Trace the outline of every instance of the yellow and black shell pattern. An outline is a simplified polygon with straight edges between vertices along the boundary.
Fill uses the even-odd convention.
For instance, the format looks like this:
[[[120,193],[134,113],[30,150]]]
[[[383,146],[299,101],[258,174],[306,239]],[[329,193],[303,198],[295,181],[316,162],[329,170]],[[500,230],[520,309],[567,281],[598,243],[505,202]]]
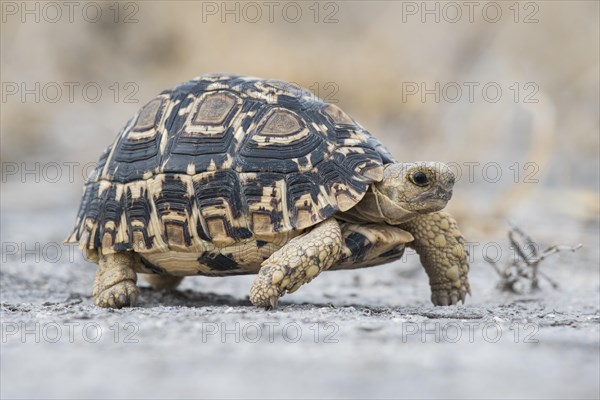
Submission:
[[[106,149],[86,184],[74,229],[67,242],[79,243],[80,247],[89,251],[101,250],[104,254],[131,250],[142,253],[169,251],[193,252],[206,248],[206,242],[218,248],[249,240],[269,242],[290,236],[290,232],[299,232],[352,207],[363,197],[370,184],[382,179],[384,165],[394,161],[384,146],[338,107],[324,102],[295,84],[249,77],[219,74],[202,76],[165,91],[150,101],[127,123],[112,145]]]

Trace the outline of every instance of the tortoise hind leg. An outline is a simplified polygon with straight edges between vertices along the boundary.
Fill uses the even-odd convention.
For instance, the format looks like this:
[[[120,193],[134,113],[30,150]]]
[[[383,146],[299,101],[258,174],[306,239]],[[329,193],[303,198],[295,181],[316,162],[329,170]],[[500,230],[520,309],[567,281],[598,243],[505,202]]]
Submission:
[[[99,260],[99,268],[96,274],[93,287],[93,295],[96,306],[107,308],[121,308],[127,306],[134,306],[138,298],[139,290],[136,285],[137,277],[134,267],[136,260],[135,256],[133,252],[119,252],[114,254],[100,255]]]
[[[168,275],[150,274],[141,274],[144,279],[148,282],[153,289],[158,290],[172,290],[176,289],[183,279],[185,277],[179,276]]]
[[[301,236],[296,237],[264,261],[250,291],[250,301],[256,306],[270,308],[275,308],[279,299],[286,291],[290,293],[298,289],[301,285],[309,282],[322,271],[329,268],[338,261],[342,244],[342,236],[340,226],[333,217],[319,224],[309,232]]]

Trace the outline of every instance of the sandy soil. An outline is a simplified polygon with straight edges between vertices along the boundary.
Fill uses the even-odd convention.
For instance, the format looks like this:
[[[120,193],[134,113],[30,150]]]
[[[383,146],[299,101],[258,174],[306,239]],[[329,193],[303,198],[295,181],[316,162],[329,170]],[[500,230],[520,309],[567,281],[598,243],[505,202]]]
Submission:
[[[31,249],[39,242],[39,251],[14,253],[5,239],[0,273],[2,336],[1,348],[2,398],[163,398],[167,397],[278,398],[336,397],[423,398],[598,398],[600,391],[599,325],[600,319],[597,249],[585,248],[575,254],[560,255],[543,266],[545,272],[562,285],[559,291],[552,290],[544,281],[538,293],[518,295],[501,293],[494,287],[498,276],[477,256],[472,263],[471,281],[474,292],[465,305],[443,308],[430,306],[427,280],[414,254],[397,263],[368,269],[326,273],[296,293],[286,296],[277,310],[268,312],[252,307],[246,298],[253,277],[214,278],[188,277],[177,292],[165,293],[142,287],[140,307],[110,311],[94,307],[90,293],[95,267],[64,247],[59,255],[52,244],[61,241],[70,212],[34,214],[2,212],[2,236],[19,245],[23,239]],[[27,239],[27,232],[35,232],[36,243]]]

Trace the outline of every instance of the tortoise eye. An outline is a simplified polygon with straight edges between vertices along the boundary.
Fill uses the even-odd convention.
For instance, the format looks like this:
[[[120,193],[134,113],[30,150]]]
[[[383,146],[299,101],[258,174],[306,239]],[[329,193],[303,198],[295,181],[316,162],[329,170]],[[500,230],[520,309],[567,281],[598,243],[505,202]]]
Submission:
[[[426,174],[422,172],[415,172],[411,177],[412,182],[418,186],[422,186],[420,187],[426,186],[430,183]]]

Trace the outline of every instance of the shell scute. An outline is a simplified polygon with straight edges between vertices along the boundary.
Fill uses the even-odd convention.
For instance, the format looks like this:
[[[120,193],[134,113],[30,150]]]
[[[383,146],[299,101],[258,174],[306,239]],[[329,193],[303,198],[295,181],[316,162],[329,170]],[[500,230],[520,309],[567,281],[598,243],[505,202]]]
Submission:
[[[363,196],[371,183],[382,179],[383,165],[394,161],[383,145],[337,106],[323,102],[310,92],[293,83],[232,75],[217,74],[199,77],[164,92],[149,102],[128,122],[115,141],[101,157],[85,188],[75,227],[68,240],[88,249],[100,249],[104,252],[134,250],[138,252],[189,251],[209,254],[213,247],[222,248],[249,239],[267,243],[294,232],[299,232],[355,205]]]

